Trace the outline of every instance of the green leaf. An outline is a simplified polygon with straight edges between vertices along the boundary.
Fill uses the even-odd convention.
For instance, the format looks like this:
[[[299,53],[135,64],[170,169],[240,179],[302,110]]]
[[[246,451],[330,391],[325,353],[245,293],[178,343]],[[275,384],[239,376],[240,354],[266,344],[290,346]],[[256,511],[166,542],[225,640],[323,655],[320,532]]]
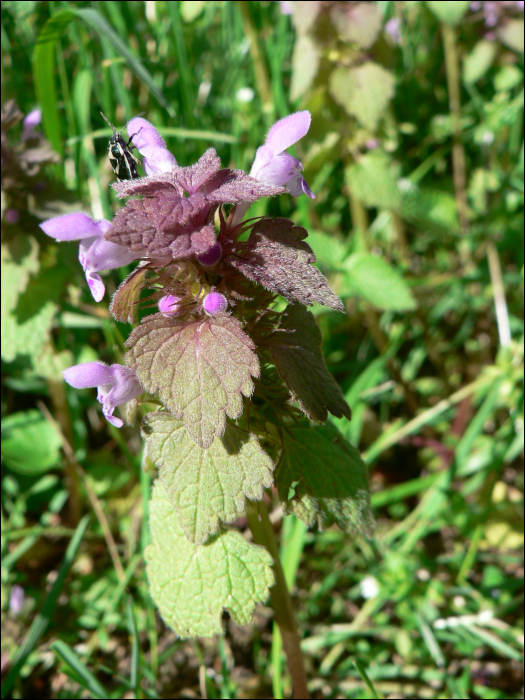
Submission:
[[[38,245],[33,238],[26,236],[21,236],[8,244],[3,244],[1,251],[1,307],[2,359],[6,362],[13,362],[18,355],[27,355],[34,359],[40,354],[45,343],[48,339],[51,326],[57,308],[54,303],[47,301],[32,315],[20,318],[17,312],[19,300],[30,284],[30,276],[38,271],[39,267],[38,256]]]
[[[296,41],[292,57],[292,75],[290,89],[290,99],[293,103],[310,88],[314,81],[318,71],[320,59],[320,53],[319,48],[312,38],[308,34],[298,36]]]
[[[403,216],[421,226],[425,226],[438,231],[444,231],[450,233],[456,233],[459,229],[456,200],[450,192],[417,187],[413,184],[403,199],[401,212]]]
[[[426,4],[439,21],[452,25],[455,25],[459,23],[469,8],[469,0],[429,0]]]
[[[383,152],[379,150],[361,156],[357,162],[346,168],[345,173],[347,184],[352,193],[367,206],[396,210],[400,207],[401,199],[399,189],[391,171],[390,158]]]
[[[243,408],[242,396],[251,396],[254,387],[250,376],[258,377],[260,369],[254,343],[242,330],[240,321],[229,315],[186,321],[154,315],[146,318],[142,324],[133,330],[125,345],[132,349],[126,354],[126,361],[135,371],[145,389],[151,393],[158,393],[162,401],[176,419],[181,420],[194,441],[203,449],[210,447],[215,437],[223,435],[226,425],[226,415],[234,419],[241,415]]]
[[[377,128],[380,120],[394,94],[395,79],[393,75],[378,64],[371,62],[367,62],[360,66],[352,68],[340,67],[333,71],[330,77],[329,88],[331,94],[335,101],[339,104],[352,116],[356,117],[363,126],[373,131]]]
[[[344,242],[337,235],[330,233],[326,233],[322,231],[310,230],[308,234],[308,242],[316,256],[316,263],[322,268],[329,270],[338,270],[347,253],[348,242]]]
[[[180,14],[184,22],[189,23],[193,21],[203,12],[205,5],[205,0],[182,0],[179,5],[180,5]]]
[[[321,347],[322,339],[320,331],[312,314],[300,305],[289,305],[282,329],[274,332],[268,339],[271,355],[279,374],[291,392],[293,399],[297,400],[301,409],[311,420],[326,421],[328,415],[327,411],[338,417],[344,416],[350,420],[351,412],[338,385],[326,367]]]
[[[416,302],[407,284],[396,270],[384,259],[365,253],[355,253],[347,259],[344,263],[346,273],[344,279],[348,293],[358,294],[379,308],[397,311],[406,311],[416,309]]]
[[[37,614],[33,617],[30,628],[11,661],[11,668],[3,680],[2,685],[2,698],[10,697],[10,691],[13,686],[21,677],[21,670],[33,650],[37,645],[51,621],[67,575],[72,565],[89,523],[89,516],[84,516],[78,525],[70,541],[61,563],[58,573]]]
[[[159,476],[186,536],[192,542],[199,544],[204,542],[219,529],[219,521],[229,523],[244,513],[246,498],[255,501],[263,499],[264,488],[272,485],[273,462],[262,449],[256,437],[229,423],[222,438],[216,437],[210,447],[204,450],[197,445],[188,434],[182,422],[174,420],[172,416],[165,412],[149,413],[144,420],[143,435],[146,441],[146,453],[159,469]]]
[[[509,19],[497,29],[497,35],[501,42],[510,48],[518,52],[523,53],[524,51],[524,19]]]
[[[316,523],[320,526],[333,520],[345,531],[362,533],[369,536],[373,528],[373,517],[371,511],[366,466],[355,448],[347,443],[331,423],[325,425],[306,428],[290,428],[284,432],[283,452],[275,473],[276,484],[281,498],[286,504],[288,512],[292,510],[309,527]],[[289,498],[290,490],[296,492]]]
[[[380,10],[375,4],[368,2],[360,2],[356,3],[345,3],[341,5],[334,5],[331,10],[331,19],[340,38],[344,41],[355,44],[364,49],[370,48],[376,41],[380,33],[383,22],[382,14]]]
[[[221,618],[223,608],[227,609],[236,625],[245,625],[250,622],[255,605],[266,600],[269,595],[269,589],[273,584],[272,558],[266,549],[248,542],[241,534],[235,531],[222,532],[203,545],[192,544],[186,537],[181,527],[164,486],[158,480],[154,486],[149,504],[151,537],[151,544],[145,548],[146,569],[152,597],[165,623],[178,635],[185,638],[198,636],[209,637],[222,632]]]
[[[470,53],[463,59],[463,80],[466,85],[472,85],[482,78],[491,66],[497,54],[498,48],[497,44],[493,41],[483,40],[479,40]]]
[[[129,67],[146,86],[164,108],[173,116],[173,108],[169,105],[162,92],[139,58],[132,53],[126,43],[114,30],[102,14],[96,10],[89,8],[74,8],[57,11],[44,25],[39,33],[33,53],[33,74],[38,100],[42,108],[42,115],[45,132],[53,147],[58,153],[63,154],[63,144],[61,132],[59,110],[55,79],[55,56],[58,43],[72,19],[80,19],[99,34],[109,40],[118,53],[123,57]]]
[[[24,474],[33,475],[45,472],[57,465],[59,461],[61,444],[60,437],[50,424],[46,421],[37,409],[16,413],[2,420],[2,437],[1,444],[3,461],[13,470]]]

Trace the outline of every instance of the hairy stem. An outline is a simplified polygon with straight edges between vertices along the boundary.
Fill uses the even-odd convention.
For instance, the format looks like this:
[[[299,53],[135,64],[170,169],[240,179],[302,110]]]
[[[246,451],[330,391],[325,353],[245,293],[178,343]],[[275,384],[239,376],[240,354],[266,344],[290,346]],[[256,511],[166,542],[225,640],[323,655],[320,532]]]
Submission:
[[[443,22],[442,29],[449,101],[449,107],[453,122],[454,133],[452,154],[453,178],[459,222],[462,233],[466,233],[469,225],[467,210],[466,185],[466,164],[464,147],[461,141],[461,125],[460,78],[459,57],[457,49],[456,34],[455,28]]]
[[[291,599],[289,594],[280,560],[278,546],[264,501],[262,502],[248,504],[247,515],[254,541],[266,547],[274,560],[275,583],[271,590],[271,603],[274,613],[274,618],[279,627],[293,686],[293,697],[304,699],[310,698],[299,639]]]

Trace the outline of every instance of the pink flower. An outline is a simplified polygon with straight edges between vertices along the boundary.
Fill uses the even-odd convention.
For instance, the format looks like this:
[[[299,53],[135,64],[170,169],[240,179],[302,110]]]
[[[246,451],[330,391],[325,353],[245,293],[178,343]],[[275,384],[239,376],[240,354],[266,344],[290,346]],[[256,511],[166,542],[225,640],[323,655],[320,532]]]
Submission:
[[[95,221],[82,212],[78,212],[53,218],[39,225],[45,233],[58,241],[82,240],[79,247],[79,260],[85,272],[87,281],[95,301],[101,301],[105,292],[105,286],[97,272],[120,267],[140,258],[141,256],[125,247],[105,240],[103,235],[112,225],[106,220]]]
[[[269,131],[264,145],[258,148],[254,162],[250,171],[250,175],[259,181],[278,186],[287,186],[290,193],[294,196],[299,196],[303,193],[312,199],[316,197],[310,189],[301,173],[303,166],[298,160],[285,151],[298,141],[308,132],[311,121],[311,114],[306,110],[289,115],[275,123]]]
[[[123,365],[115,364],[108,366],[101,362],[91,362],[70,367],[63,371],[64,380],[76,389],[80,389],[98,387],[98,400],[103,406],[103,412],[107,420],[116,427],[121,428],[124,422],[113,415],[115,407],[127,402],[140,395],[144,391],[133,370]]]
[[[129,121],[126,128],[133,143],[140,153],[142,157],[142,165],[147,176],[168,172],[177,166],[177,159],[168,151],[164,140],[160,134],[150,122],[140,117],[135,117]]]

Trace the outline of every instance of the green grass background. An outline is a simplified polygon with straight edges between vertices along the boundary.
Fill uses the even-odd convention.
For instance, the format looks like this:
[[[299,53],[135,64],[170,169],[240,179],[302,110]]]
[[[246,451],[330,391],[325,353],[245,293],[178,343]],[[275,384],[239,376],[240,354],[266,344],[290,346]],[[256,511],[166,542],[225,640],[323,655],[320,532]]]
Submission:
[[[14,225],[3,220],[2,325],[2,697],[290,697],[291,688],[277,634],[272,636],[271,610],[259,608],[250,627],[241,630],[225,620],[225,636],[214,640],[177,641],[158,618],[147,591],[142,552],[149,538],[144,504],[151,478],[141,471],[141,445],[137,426],[117,430],[103,421],[93,391],[76,392],[61,383],[61,367],[96,359],[120,363],[128,330],[112,322],[105,303],[93,303],[76,257],[76,244],[58,246],[38,231],[39,219],[82,208],[96,218],[109,217],[118,206],[108,186],[113,178],[105,152],[110,133],[100,110],[119,128],[140,111],[161,131],[180,165],[191,165],[212,144],[226,166],[248,169],[271,124],[295,110],[310,109],[313,119],[309,134],[295,147],[317,199],[282,197],[257,203],[252,214],[286,215],[307,228],[319,265],[347,306],[347,317],[316,307],[327,362],[353,409],[353,421],[333,421],[367,461],[377,526],[373,540],[352,539],[335,528],[309,533],[295,517],[275,518],[287,578],[293,594],[313,697],[519,698],[523,696],[523,45],[497,27],[487,42],[482,13],[468,11],[454,28],[435,6],[459,6],[463,3],[377,2],[382,24],[398,16],[403,40],[397,45],[381,30],[373,46],[365,49],[337,35],[325,13],[308,35],[319,50],[319,71],[309,84],[304,75],[310,57],[294,57],[298,26],[273,2],[3,2],[2,7],[2,102],[14,98],[24,114],[38,105],[43,109],[43,130],[61,160],[41,173],[45,196],[7,182],[11,173],[3,171],[6,197],[1,210],[16,206],[22,218]],[[371,59],[391,75],[396,92],[375,121],[356,118],[332,83],[334,70],[351,70]],[[464,188],[453,179],[458,147],[464,156]],[[114,270],[104,278],[111,293],[125,277],[126,270]],[[2,148],[18,144],[20,128],[2,134]],[[26,594],[21,611],[11,603],[15,584]],[[368,107],[381,99],[370,86],[362,101]],[[290,100],[290,83],[303,81],[302,93]]]

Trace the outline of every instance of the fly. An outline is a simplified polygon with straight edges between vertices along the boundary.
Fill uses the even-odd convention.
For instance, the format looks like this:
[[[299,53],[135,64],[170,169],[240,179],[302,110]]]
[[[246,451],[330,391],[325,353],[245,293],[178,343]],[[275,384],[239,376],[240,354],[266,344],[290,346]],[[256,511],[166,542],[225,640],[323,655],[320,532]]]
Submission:
[[[122,132],[118,132],[114,126],[105,116],[101,111],[101,115],[113,130],[113,134],[109,140],[107,152],[112,168],[118,181],[129,180],[139,178],[137,166],[141,163],[132,152],[133,147],[132,138],[140,132],[133,133],[127,143],[122,136]]]

